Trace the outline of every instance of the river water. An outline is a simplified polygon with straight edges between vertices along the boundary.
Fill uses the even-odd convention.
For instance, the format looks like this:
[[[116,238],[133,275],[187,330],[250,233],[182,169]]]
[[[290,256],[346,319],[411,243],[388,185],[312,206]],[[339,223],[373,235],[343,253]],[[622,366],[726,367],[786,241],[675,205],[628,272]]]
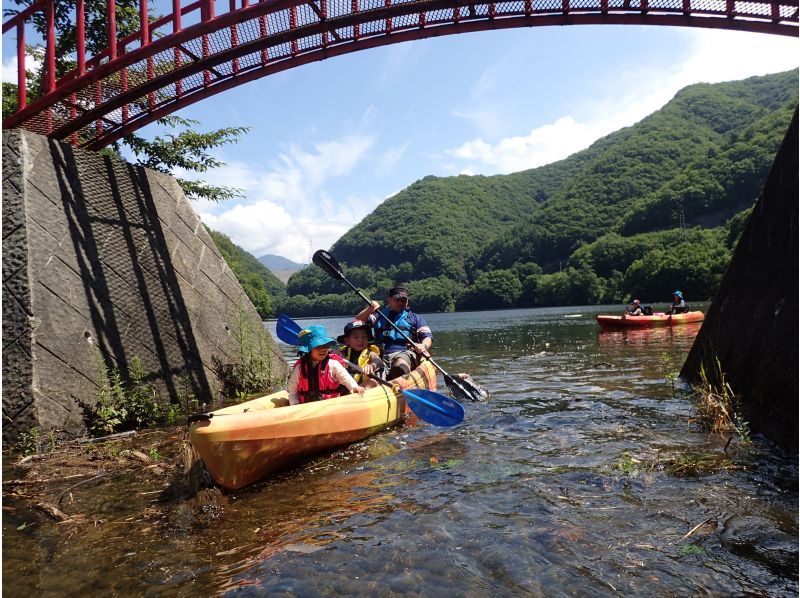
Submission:
[[[128,496],[103,496],[101,487],[93,491],[104,520],[68,534],[53,525],[21,526],[16,511],[3,512],[3,595],[332,596],[336,595],[549,596],[645,595],[658,596],[798,596],[798,456],[785,457],[757,437],[750,446],[700,431],[691,399],[674,387],[671,379],[681,366],[699,327],[601,333],[593,317],[599,309],[575,307],[432,315],[426,318],[434,331],[436,360],[448,373],[467,372],[491,394],[487,403],[467,403],[465,422],[450,430],[422,424],[404,425],[347,448],[319,457],[236,493],[203,525],[162,513],[128,526],[124,515],[146,498],[132,478]],[[339,335],[347,318],[313,320]]]

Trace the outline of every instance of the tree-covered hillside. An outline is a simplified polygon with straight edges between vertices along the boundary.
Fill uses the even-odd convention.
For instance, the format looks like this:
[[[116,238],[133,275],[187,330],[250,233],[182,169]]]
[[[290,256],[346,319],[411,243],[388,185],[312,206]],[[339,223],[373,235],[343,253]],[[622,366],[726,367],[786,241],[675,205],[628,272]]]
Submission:
[[[233,243],[229,237],[206,227],[215,244],[240,283],[261,317],[266,318],[274,317],[276,313],[276,302],[282,301],[286,295],[286,286],[252,255]]]
[[[673,289],[681,287],[692,300],[711,298],[729,261],[732,248],[755,201],[797,104],[797,71],[720,84],[697,84],[681,90],[666,106],[636,124],[602,138],[586,149],[551,165],[509,175],[485,176],[426,177],[388,199],[330,248],[356,284],[378,299],[393,281],[410,281],[415,308],[419,311],[616,302],[637,297],[647,301],[667,301]],[[296,315],[351,313],[361,309],[360,300],[311,265],[291,277],[282,309]]]
[[[508,175],[487,176],[425,177],[385,201],[330,248],[354,283],[378,300],[395,280],[410,283],[413,307],[421,312],[508,307],[608,303],[639,298],[644,301],[668,302],[674,289],[681,288],[690,300],[707,300],[714,293],[796,107],[798,72],[794,71],[721,84],[697,84],[681,90],[666,106],[634,125],[613,133],[566,159],[542,167]],[[363,306],[361,299],[311,265],[291,276],[285,295],[274,295],[274,310],[295,316],[357,313]]]
[[[406,261],[412,265],[416,279],[446,275],[462,284],[474,282],[475,270],[506,268],[519,261],[534,261],[550,273],[562,266],[579,244],[589,242],[614,229],[629,235],[681,225],[681,204],[684,225],[720,225],[733,214],[751,204],[789,122],[797,97],[797,71],[786,73],[715,85],[701,84],[687,87],[663,108],[636,124],[597,141],[590,148],[553,164],[520,173],[487,177],[426,177],[386,201],[332,246],[332,251],[342,263],[388,268]],[[652,209],[657,214],[651,219],[641,217]],[[734,167],[727,165],[731,157],[740,163]]]

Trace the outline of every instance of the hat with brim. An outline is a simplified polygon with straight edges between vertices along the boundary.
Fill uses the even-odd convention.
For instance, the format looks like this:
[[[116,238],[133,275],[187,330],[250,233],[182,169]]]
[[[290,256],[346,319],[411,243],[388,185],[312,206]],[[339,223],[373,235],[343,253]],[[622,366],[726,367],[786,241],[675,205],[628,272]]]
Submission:
[[[371,328],[367,323],[359,320],[355,320],[350,322],[345,326],[343,334],[337,337],[337,341],[340,343],[344,343],[347,336],[354,330],[363,329],[367,332],[368,340],[373,341],[374,339]]]
[[[323,326],[317,325],[312,325],[305,329],[301,330],[298,334],[298,343],[297,348],[300,353],[308,353],[315,348],[323,346],[328,346],[335,345],[336,341],[328,336],[327,332]]]

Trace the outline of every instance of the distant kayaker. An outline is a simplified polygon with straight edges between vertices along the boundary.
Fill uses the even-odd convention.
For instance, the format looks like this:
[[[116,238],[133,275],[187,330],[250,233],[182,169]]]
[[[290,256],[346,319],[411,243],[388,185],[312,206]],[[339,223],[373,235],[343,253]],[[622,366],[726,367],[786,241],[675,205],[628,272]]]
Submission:
[[[626,308],[626,315],[633,316],[639,316],[643,315],[643,311],[641,307],[639,299],[634,299],[630,308]]]
[[[680,314],[685,313],[689,310],[684,300],[683,294],[680,290],[676,290],[673,294],[673,300],[672,304],[667,313],[671,315],[672,314]]]
[[[324,326],[312,325],[298,333],[298,350],[302,355],[295,364],[288,384],[289,402],[293,405],[338,397],[348,392],[362,394],[366,390],[356,382],[348,372],[338,356],[330,354],[330,348],[337,342],[328,336]]]
[[[389,380],[408,373],[420,364],[420,356],[428,356],[433,341],[431,331],[424,318],[408,309],[409,301],[408,289],[403,285],[396,285],[388,289],[386,304],[382,308],[376,300],[357,315],[356,319],[370,324],[375,339],[381,346],[384,361],[389,369],[387,376]],[[382,317],[377,314],[378,310],[391,320],[395,326],[413,341],[411,345]]]
[[[369,342],[374,341],[370,325],[366,322],[359,320],[355,320],[345,325],[343,334],[337,337],[340,344],[339,351],[344,359],[361,367],[363,374],[355,373],[354,380],[366,388],[379,384],[367,376],[371,374],[379,375],[382,369],[383,363],[381,359],[379,347]]]

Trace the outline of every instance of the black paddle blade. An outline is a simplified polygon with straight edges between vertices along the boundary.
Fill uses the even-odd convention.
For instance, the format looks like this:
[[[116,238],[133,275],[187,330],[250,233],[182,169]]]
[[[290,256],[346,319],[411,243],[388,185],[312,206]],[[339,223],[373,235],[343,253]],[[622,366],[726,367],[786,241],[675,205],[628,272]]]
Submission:
[[[330,276],[342,280],[346,280],[341,270],[341,267],[335,258],[325,250],[317,250],[312,257],[312,262],[323,270]]]
[[[464,378],[445,375],[445,383],[452,394],[458,399],[476,402],[481,402],[485,401],[487,397],[487,393],[478,387],[470,380]]]
[[[187,416],[187,425],[191,425],[193,423],[204,421],[209,421],[213,417],[213,413],[198,413],[200,414],[195,414]]]

